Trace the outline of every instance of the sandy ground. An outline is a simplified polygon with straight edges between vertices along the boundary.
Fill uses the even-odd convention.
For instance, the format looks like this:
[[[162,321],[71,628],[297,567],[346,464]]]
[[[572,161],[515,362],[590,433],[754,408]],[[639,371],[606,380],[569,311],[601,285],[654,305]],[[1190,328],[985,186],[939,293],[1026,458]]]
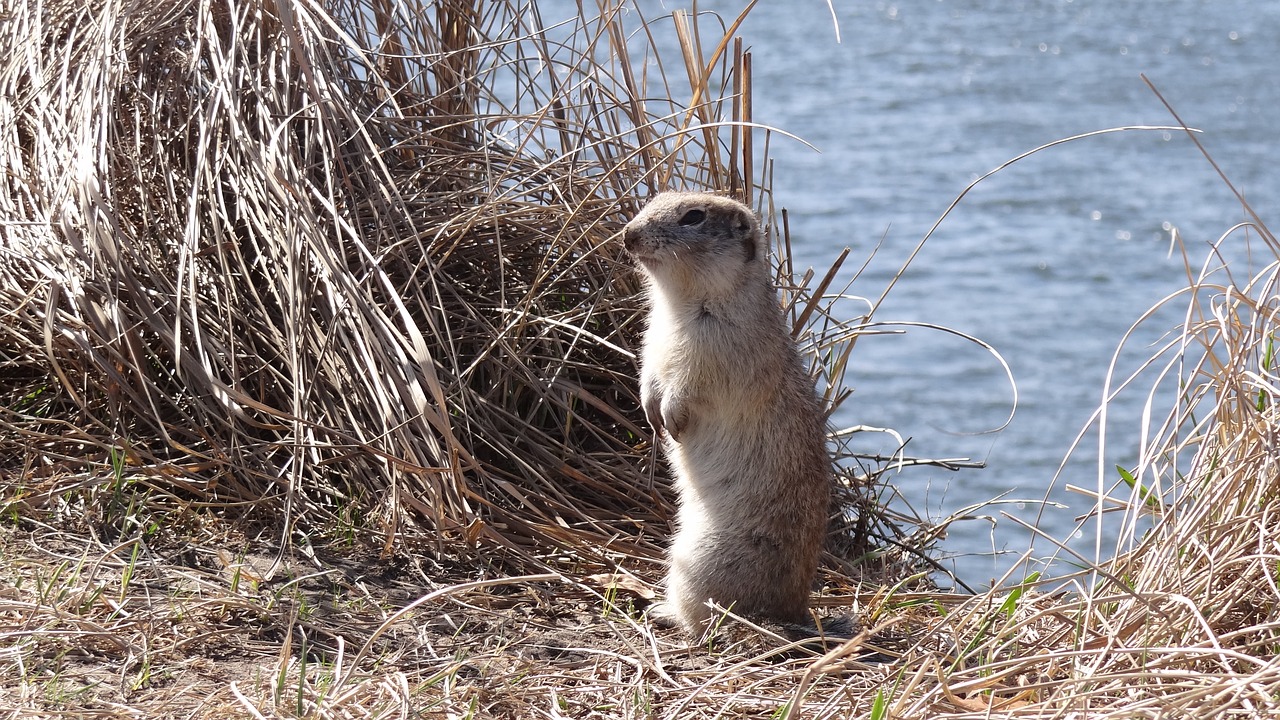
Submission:
[[[146,717],[675,717],[731,692],[720,680],[737,675],[739,686],[791,677],[815,657],[801,650],[777,655],[778,640],[735,628],[708,644],[693,645],[679,632],[653,627],[642,618],[649,588],[632,577],[504,576],[501,568],[435,561],[405,548],[387,557],[348,539],[297,549],[271,573],[276,558],[269,541],[226,523],[192,522],[186,527],[143,527],[131,537],[110,538],[83,520],[60,528],[11,514],[0,528],[0,651],[0,709],[13,716]],[[750,703],[777,704],[762,694]]]

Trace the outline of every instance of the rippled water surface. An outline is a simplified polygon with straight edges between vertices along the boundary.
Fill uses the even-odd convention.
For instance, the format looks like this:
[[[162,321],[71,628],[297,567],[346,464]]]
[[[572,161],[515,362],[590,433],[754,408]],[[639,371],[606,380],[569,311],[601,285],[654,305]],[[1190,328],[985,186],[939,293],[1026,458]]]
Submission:
[[[1027,150],[1063,138],[1113,126],[1176,124],[1139,75],[1146,74],[1189,125],[1205,130],[1201,140],[1264,219],[1275,217],[1280,174],[1276,168],[1274,109],[1280,104],[1276,58],[1280,5],[1239,1],[1186,3],[1085,0],[1008,3],[942,2],[900,3],[836,2],[840,43],[825,2],[760,2],[741,30],[754,52],[755,119],[801,135],[822,152],[774,139],[774,198],[787,209],[801,260],[822,267],[846,244],[860,260],[883,238],[883,248],[853,290],[874,297],[955,196],[973,179]],[[912,329],[904,335],[861,339],[851,377],[856,391],[839,423],[889,426],[912,438],[908,447],[919,457],[970,457],[987,463],[983,470],[907,470],[896,479],[906,495],[935,516],[1009,492],[1008,498],[1042,500],[1070,445],[1099,403],[1110,358],[1128,329],[1146,310],[1187,283],[1181,255],[1170,256],[1171,229],[1177,229],[1197,266],[1218,237],[1245,216],[1239,204],[1186,137],[1178,132],[1133,131],[1081,140],[1030,156],[978,185],[943,223],[887,298],[878,319],[932,322],[979,337],[997,348],[1011,367],[1020,395],[1017,413],[1003,432],[976,435],[1003,423],[1012,397],[1004,372],[980,347],[940,332]],[[1119,399],[1110,411],[1106,457],[1099,464],[1097,432],[1087,434],[1056,483],[1097,487],[1100,466],[1109,485],[1117,479],[1114,464],[1132,466],[1149,382]],[[1029,545],[1030,534],[1005,518],[995,526],[980,519],[953,526],[943,548],[959,554],[1013,551],[998,557],[968,556],[955,560],[960,575],[976,586],[1002,574]],[[1065,509],[1014,503],[983,511],[1014,515],[1056,537],[1069,537],[1090,501],[1057,488],[1048,494]],[[1139,329],[1119,365],[1127,371],[1149,356],[1149,345],[1178,322],[1187,303],[1175,302]],[[866,450],[892,451],[894,440],[867,433],[858,442]],[[1073,546],[1092,556],[1094,534],[1087,526]],[[1161,416],[1173,405],[1167,392],[1155,400]],[[1049,554],[1049,546],[1037,542],[1035,555]]]

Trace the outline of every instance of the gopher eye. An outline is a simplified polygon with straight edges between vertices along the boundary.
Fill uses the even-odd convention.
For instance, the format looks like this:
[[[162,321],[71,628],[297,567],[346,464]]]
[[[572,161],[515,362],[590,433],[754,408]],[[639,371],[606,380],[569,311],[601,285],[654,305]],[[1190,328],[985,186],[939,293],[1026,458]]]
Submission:
[[[694,209],[689,211],[677,222],[681,226],[691,226],[699,224],[705,220],[705,212],[700,209]]]

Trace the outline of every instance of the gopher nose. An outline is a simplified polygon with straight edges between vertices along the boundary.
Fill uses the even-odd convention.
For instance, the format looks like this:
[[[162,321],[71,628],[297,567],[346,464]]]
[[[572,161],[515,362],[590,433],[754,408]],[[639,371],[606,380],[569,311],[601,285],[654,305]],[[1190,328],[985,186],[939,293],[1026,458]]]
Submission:
[[[623,236],[624,246],[627,250],[633,250],[640,241],[640,234],[638,230],[629,225],[624,228]]]

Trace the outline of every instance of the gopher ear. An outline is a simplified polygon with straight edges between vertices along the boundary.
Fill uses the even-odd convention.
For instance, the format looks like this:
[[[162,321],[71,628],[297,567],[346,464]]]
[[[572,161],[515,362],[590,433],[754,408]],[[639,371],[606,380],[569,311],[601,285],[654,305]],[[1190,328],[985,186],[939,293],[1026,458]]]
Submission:
[[[757,254],[756,239],[758,224],[754,216],[750,211],[744,209],[737,214],[734,230],[743,246],[746,263],[755,260]]]

